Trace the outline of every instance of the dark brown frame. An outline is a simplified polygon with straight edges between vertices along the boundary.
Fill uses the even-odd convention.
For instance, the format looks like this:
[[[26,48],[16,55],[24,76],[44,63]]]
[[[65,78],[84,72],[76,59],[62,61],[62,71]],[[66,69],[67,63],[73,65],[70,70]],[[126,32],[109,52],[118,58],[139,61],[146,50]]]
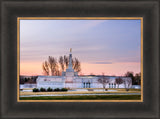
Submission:
[[[52,118],[119,118],[148,118],[157,119],[160,117],[159,114],[159,1],[157,0],[111,0],[106,1],[104,0],[92,0],[94,1],[86,0],[44,0],[1,0],[1,59],[1,65],[0,63],[1,71],[1,96],[0,100],[1,108],[1,113],[0,117],[5,119],[9,118],[45,118],[43,119]],[[143,35],[143,80],[143,84],[144,90],[143,94],[144,102],[17,102],[17,17],[143,17],[144,28]]]

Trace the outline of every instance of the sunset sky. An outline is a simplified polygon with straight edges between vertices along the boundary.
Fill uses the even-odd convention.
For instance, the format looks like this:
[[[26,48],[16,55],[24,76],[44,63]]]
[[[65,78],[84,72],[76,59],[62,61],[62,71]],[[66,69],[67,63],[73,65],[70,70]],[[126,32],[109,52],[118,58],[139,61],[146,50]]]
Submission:
[[[81,63],[81,69],[82,69],[81,73],[86,74],[102,74],[103,71],[107,75],[113,75],[120,76],[124,75],[128,71],[132,71],[135,73],[140,73],[140,60],[141,56],[140,55],[141,35],[140,30],[141,32],[141,27],[140,20],[20,20],[20,75],[43,75],[42,62],[48,59],[48,56],[53,56],[58,58],[60,56],[69,55],[69,49],[72,48],[72,53],[73,57],[77,57]]]

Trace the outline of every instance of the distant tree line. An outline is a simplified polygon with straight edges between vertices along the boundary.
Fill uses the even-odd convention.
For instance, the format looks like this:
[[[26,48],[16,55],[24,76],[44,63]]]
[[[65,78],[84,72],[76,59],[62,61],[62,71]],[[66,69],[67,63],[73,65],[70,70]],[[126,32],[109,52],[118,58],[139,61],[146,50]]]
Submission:
[[[29,76],[31,77],[20,76],[20,83],[19,81],[20,84],[31,83],[36,83],[36,80],[38,76]]]
[[[44,75],[59,76],[61,75],[63,71],[65,71],[68,67],[69,61],[69,57],[64,55],[65,56],[60,56],[58,59],[52,56],[49,56],[47,61],[46,59],[42,64],[42,67]],[[79,58],[72,58],[72,64],[74,71],[79,72],[81,71],[81,64],[79,60],[77,59]]]
[[[141,73],[136,73],[134,76],[134,73],[130,71],[129,71],[124,75],[127,77],[131,77],[132,81],[132,85],[141,85]]]

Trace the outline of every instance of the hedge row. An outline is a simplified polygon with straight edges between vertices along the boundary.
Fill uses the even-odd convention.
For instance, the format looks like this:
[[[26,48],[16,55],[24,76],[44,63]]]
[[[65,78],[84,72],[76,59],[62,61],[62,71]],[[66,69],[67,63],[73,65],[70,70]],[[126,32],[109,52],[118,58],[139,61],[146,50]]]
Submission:
[[[58,89],[60,88],[53,89],[49,87],[50,88],[44,89],[46,88],[39,88],[41,89],[35,88],[34,87],[33,92],[46,92],[59,91],[68,91],[68,89],[66,88]]]

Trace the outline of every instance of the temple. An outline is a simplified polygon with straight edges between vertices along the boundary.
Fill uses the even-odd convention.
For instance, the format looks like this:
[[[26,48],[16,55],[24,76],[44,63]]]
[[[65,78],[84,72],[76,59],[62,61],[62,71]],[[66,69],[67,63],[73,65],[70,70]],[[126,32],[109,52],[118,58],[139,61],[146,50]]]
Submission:
[[[67,67],[66,72],[62,72],[62,76],[65,76],[66,80],[64,81],[67,83],[73,83],[73,80],[75,76],[78,76],[78,72],[75,72],[73,68],[72,67],[72,49],[70,49],[69,60],[68,69]]]
[[[103,77],[101,76],[80,76],[79,77],[78,72],[75,72],[72,66],[72,49],[70,49],[69,58],[69,62],[68,67],[65,72],[62,72],[62,76],[38,76],[37,81],[37,88],[49,88],[49,87],[53,89],[58,88],[67,88],[71,89],[82,88],[103,88],[103,85],[97,80]],[[122,79],[125,83],[121,84],[120,85],[116,84],[115,79],[119,77],[117,76],[106,76],[102,78],[107,78],[109,79],[109,83],[106,84],[106,88],[126,88],[128,85],[128,88],[132,86],[132,79],[129,77],[121,77]]]

